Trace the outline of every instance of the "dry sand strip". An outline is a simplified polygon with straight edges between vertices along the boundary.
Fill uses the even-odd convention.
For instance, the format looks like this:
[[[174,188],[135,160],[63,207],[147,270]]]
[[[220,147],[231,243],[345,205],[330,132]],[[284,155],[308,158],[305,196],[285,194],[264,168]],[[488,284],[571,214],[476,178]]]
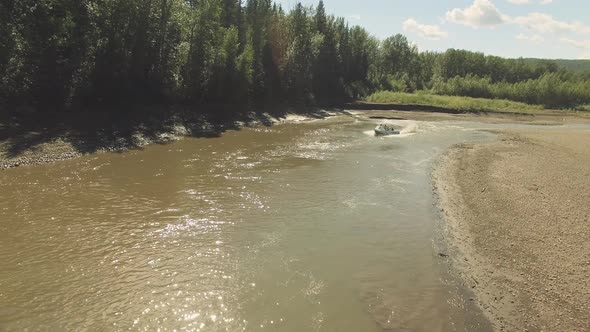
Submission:
[[[454,268],[468,287],[473,288],[478,303],[493,323],[496,330],[517,331],[590,331],[590,131],[557,129],[504,131],[497,142],[485,144],[456,146],[443,156],[434,172],[434,186],[439,198],[439,206],[443,212],[442,235],[450,247]]]

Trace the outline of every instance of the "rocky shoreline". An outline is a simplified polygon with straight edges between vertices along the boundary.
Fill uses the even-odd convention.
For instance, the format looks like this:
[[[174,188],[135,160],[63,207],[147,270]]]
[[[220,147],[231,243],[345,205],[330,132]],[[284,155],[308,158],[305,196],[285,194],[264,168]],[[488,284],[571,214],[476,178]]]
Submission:
[[[0,120],[0,170],[30,165],[50,163],[79,157],[88,154],[108,152],[122,152],[143,147],[152,144],[165,144],[186,137],[218,137],[228,130],[238,130],[244,127],[259,125],[271,126],[277,123],[306,119],[325,118],[341,112],[336,110],[314,110],[310,112],[298,113],[286,113],[279,116],[266,113],[251,113],[236,120],[216,120],[212,118],[172,114],[164,119],[151,119],[132,121],[126,120],[122,125],[109,120],[106,125],[100,125],[87,124],[81,129],[76,127],[59,125],[55,129],[48,125],[41,127],[28,128],[19,124],[3,124]]]
[[[25,149],[16,154],[10,152],[13,144],[13,140],[7,140],[0,142],[0,170],[24,166],[49,163],[76,158],[88,154],[107,152],[124,152],[128,150],[142,147],[151,144],[163,144],[180,138],[182,135],[171,131],[158,138],[154,138],[138,133],[134,137],[133,141],[129,142],[125,139],[117,139],[116,134],[108,139],[104,139],[93,137],[81,137],[74,133],[68,133],[56,137],[49,140]],[[36,135],[44,135],[41,133],[32,133],[30,138],[22,137],[18,137],[14,140],[19,140],[23,141],[34,140]]]

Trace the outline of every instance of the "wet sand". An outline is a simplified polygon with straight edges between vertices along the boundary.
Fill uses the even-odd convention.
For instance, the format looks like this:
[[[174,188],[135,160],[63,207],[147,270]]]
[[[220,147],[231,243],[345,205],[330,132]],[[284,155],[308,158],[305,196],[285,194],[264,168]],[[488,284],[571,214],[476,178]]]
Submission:
[[[590,331],[590,131],[550,128],[543,130],[503,131],[494,143],[456,146],[443,156],[434,172],[434,186],[439,198],[439,206],[443,214],[442,235],[450,247],[449,258],[455,271],[467,286],[473,289],[475,296],[473,300],[482,308],[497,330],[520,331]]]

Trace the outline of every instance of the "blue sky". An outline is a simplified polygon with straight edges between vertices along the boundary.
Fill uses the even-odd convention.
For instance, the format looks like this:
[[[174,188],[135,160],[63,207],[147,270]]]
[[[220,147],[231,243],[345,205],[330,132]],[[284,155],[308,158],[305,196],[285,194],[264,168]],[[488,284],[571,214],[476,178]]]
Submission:
[[[403,33],[422,50],[432,50],[441,51],[450,48],[467,49],[507,57],[567,58],[572,59],[590,59],[590,0],[324,0],[328,13],[346,17],[351,24],[361,25],[374,35],[382,39],[397,33]],[[286,9],[290,9],[299,1],[293,0],[275,0]],[[302,0],[303,5],[317,5],[319,0]]]

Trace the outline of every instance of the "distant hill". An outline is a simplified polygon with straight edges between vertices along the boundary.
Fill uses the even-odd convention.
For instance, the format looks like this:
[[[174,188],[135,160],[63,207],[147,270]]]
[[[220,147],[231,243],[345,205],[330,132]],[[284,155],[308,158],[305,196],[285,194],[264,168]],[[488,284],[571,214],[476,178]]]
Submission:
[[[590,72],[590,60],[579,60],[559,59],[548,59],[546,60],[553,61],[561,67],[575,72]],[[544,59],[529,58],[524,60],[533,62],[544,61]]]
[[[559,59],[557,60],[553,60],[560,66],[573,71],[578,72],[590,72],[590,60],[569,60]]]

